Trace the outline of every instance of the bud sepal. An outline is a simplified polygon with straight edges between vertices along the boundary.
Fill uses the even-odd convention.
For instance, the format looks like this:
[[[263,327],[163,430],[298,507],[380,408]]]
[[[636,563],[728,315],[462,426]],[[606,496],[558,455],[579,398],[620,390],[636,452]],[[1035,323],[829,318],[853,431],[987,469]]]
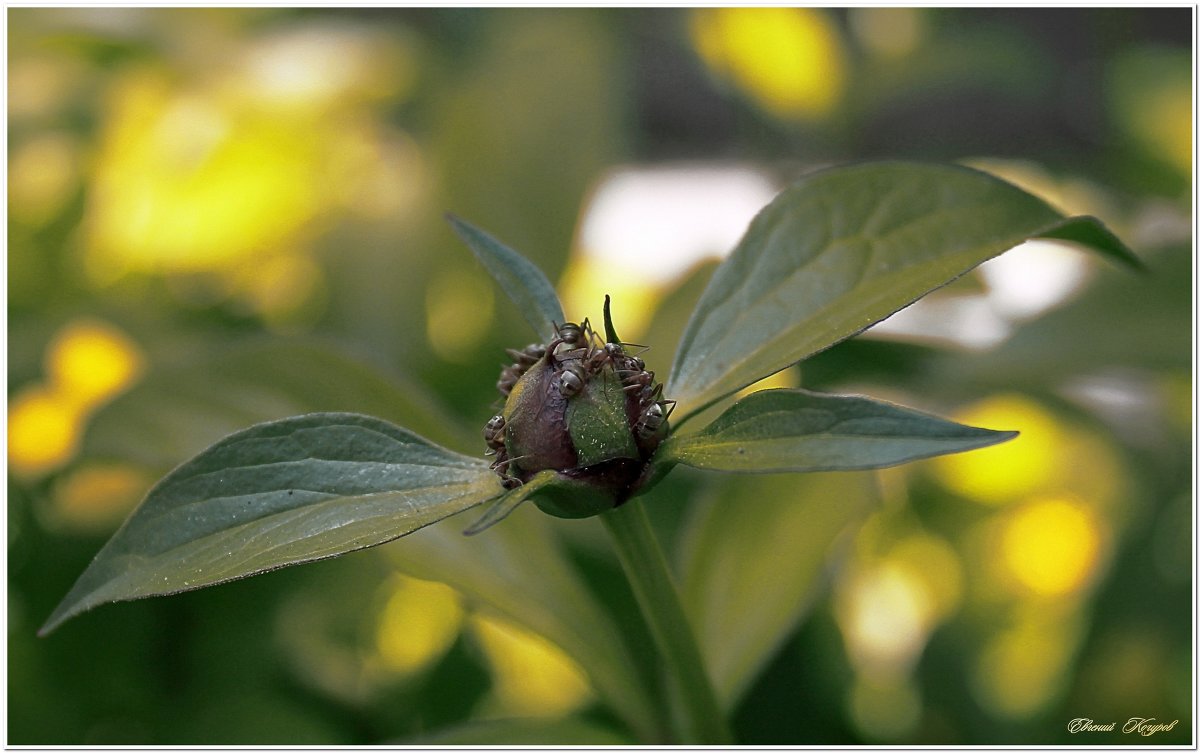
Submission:
[[[673,402],[662,398],[662,388],[641,358],[616,339],[605,300],[606,338],[601,337],[588,322],[556,325],[552,341],[507,351],[516,361],[503,368],[497,385],[504,399],[503,409],[486,424],[483,434],[490,453],[496,456],[492,466],[508,489],[516,488],[543,471],[554,471],[557,478],[530,497],[546,514],[568,518],[592,517],[618,506],[640,491],[650,476],[651,459],[668,432],[668,418]]]

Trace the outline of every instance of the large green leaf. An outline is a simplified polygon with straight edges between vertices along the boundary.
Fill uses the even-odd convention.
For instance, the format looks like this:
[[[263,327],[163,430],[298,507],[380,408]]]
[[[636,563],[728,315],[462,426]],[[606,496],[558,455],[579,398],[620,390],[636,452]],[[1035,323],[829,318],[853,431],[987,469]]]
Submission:
[[[254,342],[231,350],[201,351],[168,368],[154,371],[140,385],[103,410],[88,436],[91,453],[161,468],[196,453],[241,426],[288,414],[329,408],[375,413],[409,425],[410,420],[450,438],[455,446],[482,445],[477,430],[459,431],[458,422],[443,417],[420,390],[379,374],[365,365],[313,345]],[[385,551],[415,575],[445,582],[560,645],[586,669],[598,691],[632,728],[653,739],[656,713],[610,620],[558,547],[558,530],[538,510],[513,517],[475,537],[462,536],[472,519],[428,528]],[[504,507],[484,515],[490,521],[503,516]]]
[[[454,229],[518,308],[545,344],[552,340],[556,333],[554,325],[566,323],[560,303],[552,285],[541,270],[525,258],[487,234],[453,215],[446,215]]]
[[[732,709],[749,685],[813,606],[838,552],[837,543],[858,528],[877,503],[878,496],[873,473],[830,473],[727,478],[713,496],[694,505],[683,532],[679,551],[681,595],[694,628],[719,702],[725,709]]]
[[[699,433],[672,436],[659,449],[664,462],[677,462],[703,469],[737,472],[800,472],[882,468],[922,458],[983,447],[1015,437],[1017,432],[969,427],[914,410],[863,397],[827,395],[796,389],[777,389],[758,391],[739,401]]]
[[[42,635],[66,619],[99,604],[186,591],[384,543],[497,496],[503,489],[484,461],[453,453],[380,419],[345,413],[320,413],[256,425],[220,441],[164,478],[102,549],[44,625]]]
[[[752,221],[744,238],[714,274],[690,320],[677,351],[666,394],[679,402],[679,419],[865,329],[990,258],[1033,237],[1051,237],[1086,244],[1117,259],[1136,265],[1136,258],[1093,217],[1064,218],[1044,202],[988,174],[957,166],[898,163],[883,163],[832,169],[809,175],[779,195]]]

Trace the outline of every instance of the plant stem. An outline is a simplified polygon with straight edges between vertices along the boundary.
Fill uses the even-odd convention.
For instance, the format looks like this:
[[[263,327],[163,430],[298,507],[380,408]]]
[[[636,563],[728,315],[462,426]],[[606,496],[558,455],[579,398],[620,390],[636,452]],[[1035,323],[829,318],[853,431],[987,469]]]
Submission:
[[[640,500],[634,499],[599,517],[612,537],[621,563],[668,673],[677,686],[682,709],[684,744],[732,745],[733,740],[717,702],[697,644],[662,552]]]

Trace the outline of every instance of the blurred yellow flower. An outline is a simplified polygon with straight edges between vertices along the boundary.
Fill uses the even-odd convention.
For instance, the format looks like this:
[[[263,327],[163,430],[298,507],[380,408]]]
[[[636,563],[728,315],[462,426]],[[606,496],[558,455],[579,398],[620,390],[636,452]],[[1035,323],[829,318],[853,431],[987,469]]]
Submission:
[[[1085,584],[1097,569],[1103,538],[1102,523],[1092,511],[1080,503],[1066,499],[1050,498],[1031,502],[1014,511],[1004,524],[1000,544],[1003,561],[1007,569],[1023,587],[1036,594],[1044,596],[1060,596],[1075,592]]]
[[[1066,435],[1050,414],[1032,401],[1016,395],[997,395],[956,414],[955,420],[968,425],[1020,431],[1020,436],[1007,442],[966,453],[944,456],[933,460],[931,466],[940,483],[960,494],[987,504],[1002,504],[1023,498],[1052,484],[1060,469],[1059,455],[1066,442]]]
[[[851,662],[859,673],[871,678],[882,680],[906,675],[924,647],[933,623],[935,601],[922,577],[907,564],[893,561],[883,561],[861,568],[839,589],[836,602],[836,612]]]
[[[210,276],[213,288],[234,297],[273,324],[291,324],[308,296],[315,298],[323,291],[323,273],[308,253],[313,240],[348,209],[391,218],[400,203],[412,201],[411,174],[421,164],[410,141],[383,120],[374,106],[381,99],[396,101],[408,93],[418,69],[411,48],[400,37],[363,26],[315,22],[294,24],[245,41],[224,51],[229,60],[205,60],[205,48],[194,50],[190,67],[146,64],[122,70],[103,100],[102,122],[84,220],[86,270],[94,284],[107,284],[129,273]],[[225,278],[264,274],[263,261],[269,260],[269,280],[258,286]]]
[[[698,9],[692,13],[690,29],[692,44],[713,73],[731,80],[771,114],[784,119],[816,119],[829,114],[840,100],[845,84],[847,61],[838,29],[822,9],[771,7],[766,8],[726,7]]]
[[[60,466],[73,456],[77,450],[81,435],[84,416],[79,404],[67,398],[59,387],[35,385],[15,394],[9,401],[8,432],[8,456],[10,469],[19,475],[34,476],[46,473]]]
[[[318,191],[323,182],[316,156],[323,137],[318,122],[306,122],[295,115],[286,120],[215,91],[179,91],[162,75],[148,72],[128,77],[114,92],[106,129],[100,142],[87,218],[91,266],[102,277],[116,277],[125,272],[199,272],[219,269],[260,252],[297,242],[303,228],[317,216],[320,202]]]
[[[445,584],[396,575],[385,585],[389,593],[376,628],[376,647],[385,668],[400,675],[410,675],[428,666],[442,657],[458,637],[463,619],[463,610],[459,593]]]
[[[563,651],[542,637],[506,620],[486,615],[475,615],[470,622],[492,668],[494,693],[502,714],[517,716],[560,716],[578,708],[591,699],[590,685],[581,668]]]
[[[47,378],[60,389],[65,398],[77,404],[84,410],[89,410],[124,390],[140,376],[144,366],[144,361],[141,351],[129,337],[112,325],[94,319],[81,319],[70,322],[59,331],[47,347],[45,362]]]
[[[606,295],[619,291],[612,307],[619,312],[620,327],[619,333],[626,342],[635,342],[646,330],[654,313],[662,285],[640,279],[635,270],[616,265],[605,259],[582,250],[571,255],[557,289],[561,291],[564,311],[595,311]],[[599,318],[592,316],[593,322]]]
[[[9,401],[8,456],[11,469],[20,475],[37,476],[56,469],[72,458],[77,451],[86,420],[96,408],[130,386],[143,371],[143,356],[135,343],[116,327],[94,319],[80,319],[69,322],[55,334],[45,351],[46,382],[32,385],[13,396]]]

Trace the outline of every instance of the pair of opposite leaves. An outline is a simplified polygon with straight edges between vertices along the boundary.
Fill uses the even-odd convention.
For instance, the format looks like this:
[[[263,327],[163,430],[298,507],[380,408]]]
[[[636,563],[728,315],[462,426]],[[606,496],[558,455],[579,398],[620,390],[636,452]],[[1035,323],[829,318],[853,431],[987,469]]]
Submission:
[[[678,344],[664,394],[677,401],[676,425],[749,385],[857,333],[1011,247],[1031,238],[1072,241],[1138,268],[1139,260],[1094,217],[1064,217],[1040,200],[987,174],[961,167],[896,162],[836,168],[810,174],[780,194],[754,218],[741,242],[713,274]],[[449,451],[380,419],[347,413],[317,413],[256,425],[219,441],[162,479],[102,549],[42,627],[43,636],[69,618],[102,603],[176,593],[381,544],[488,501],[497,500],[482,523],[492,523],[556,478],[550,470],[507,492],[484,460]],[[870,469],[996,443],[1016,434],[966,427],[916,411],[861,397],[822,395],[801,390],[763,390],[742,399],[697,433],[672,433],[651,459],[663,472],[676,464],[734,472],[783,472]],[[549,280],[528,260],[463,221],[451,217],[452,225],[546,343],[565,317]]]

